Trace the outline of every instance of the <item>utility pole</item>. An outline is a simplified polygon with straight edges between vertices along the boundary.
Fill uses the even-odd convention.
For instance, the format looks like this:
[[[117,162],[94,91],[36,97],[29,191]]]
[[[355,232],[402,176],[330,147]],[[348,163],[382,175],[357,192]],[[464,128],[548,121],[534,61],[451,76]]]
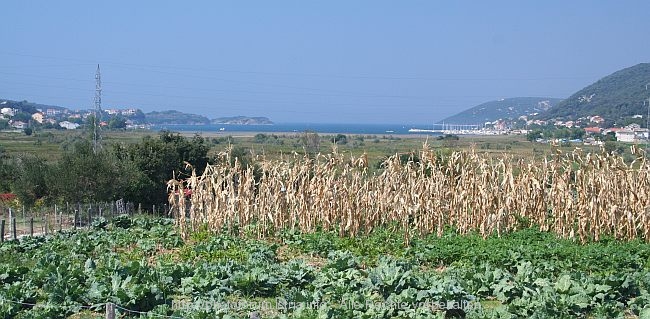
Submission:
[[[646,119],[646,127],[647,131],[646,140],[646,144],[645,151],[646,157],[650,157],[650,107],[650,95],[648,98],[648,109]],[[650,86],[650,82],[644,87],[646,88],[646,92],[648,92],[648,87]]]
[[[101,137],[99,132],[101,120],[101,92],[102,94],[101,81],[100,67],[98,63],[95,77],[96,83],[94,102],[95,109],[94,107],[93,140],[93,151],[95,155],[101,148]]]

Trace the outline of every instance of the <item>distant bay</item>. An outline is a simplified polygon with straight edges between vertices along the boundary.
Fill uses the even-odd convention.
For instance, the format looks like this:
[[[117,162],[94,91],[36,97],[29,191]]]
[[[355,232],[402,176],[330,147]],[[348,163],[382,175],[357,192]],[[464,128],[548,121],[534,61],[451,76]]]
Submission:
[[[349,134],[372,135],[384,135],[388,134],[403,135],[422,135],[422,133],[410,133],[408,129],[415,128],[428,128],[432,125],[415,125],[393,124],[334,124],[312,123],[281,123],[270,125],[247,125],[225,124],[193,125],[155,125],[150,128],[153,130],[165,130],[181,132],[219,132],[225,134],[236,132],[285,133],[301,133],[307,131],[313,131],[319,133],[338,133]]]

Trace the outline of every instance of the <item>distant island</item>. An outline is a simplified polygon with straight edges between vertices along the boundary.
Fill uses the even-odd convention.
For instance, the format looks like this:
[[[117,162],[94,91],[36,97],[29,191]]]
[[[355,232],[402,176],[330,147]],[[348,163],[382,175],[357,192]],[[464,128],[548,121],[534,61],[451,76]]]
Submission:
[[[218,124],[250,125],[269,125],[274,124],[268,117],[250,117],[246,116],[224,117],[213,119],[209,119],[205,116],[180,112],[172,110],[171,111],[155,112],[146,113],[145,117],[147,124],[186,124],[195,125]]]
[[[206,117],[200,115],[192,114],[185,113],[173,110],[168,111],[156,112],[157,111],[145,113],[145,122],[148,124],[160,125],[163,124],[187,124],[194,125],[209,124],[210,120]]]
[[[223,117],[214,119],[209,122],[212,124],[223,124],[244,125],[270,125],[274,124],[269,118],[265,117],[255,117],[238,116],[234,117]]]
[[[72,110],[65,107],[29,102],[25,100],[21,101],[15,101],[7,99],[0,99],[0,130],[9,129],[21,129],[37,127],[60,129],[75,129],[86,126],[95,113],[93,109],[79,110]],[[137,108],[110,108],[101,110],[99,125],[113,129],[146,128],[151,125],[198,125],[221,124],[250,125],[269,125],[274,124],[268,117],[250,117],[246,116],[224,117],[210,119],[202,115],[187,113],[174,110],[160,111],[154,111],[146,113]]]

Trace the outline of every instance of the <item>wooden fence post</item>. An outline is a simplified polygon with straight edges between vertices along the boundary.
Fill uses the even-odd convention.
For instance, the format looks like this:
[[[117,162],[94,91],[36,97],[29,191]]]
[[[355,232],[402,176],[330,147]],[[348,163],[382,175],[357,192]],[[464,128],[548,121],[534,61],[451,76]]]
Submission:
[[[34,233],[34,218],[32,217],[30,217],[30,237],[33,237]]]
[[[13,217],[12,219],[12,223],[13,239],[16,240],[17,240],[17,232],[16,221],[16,217]]]
[[[5,232],[5,220],[3,219],[1,220],[0,229],[0,242],[4,242]]]
[[[77,211],[78,215],[75,220],[78,224],[78,228],[79,226],[81,229],[82,223],[82,219],[83,211],[82,206],[79,201],[77,205],[78,207]],[[76,227],[75,228],[76,230]]]
[[[115,306],[114,304],[109,302],[110,303],[106,303],[106,310],[105,319],[115,319]]]

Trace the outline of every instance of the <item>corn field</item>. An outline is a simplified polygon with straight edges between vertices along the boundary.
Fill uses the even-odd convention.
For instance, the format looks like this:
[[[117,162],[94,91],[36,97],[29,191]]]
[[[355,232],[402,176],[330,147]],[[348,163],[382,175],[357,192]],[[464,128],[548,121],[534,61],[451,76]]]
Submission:
[[[496,235],[527,227],[535,226],[563,237],[582,241],[599,240],[603,235],[628,240],[639,238],[650,242],[650,164],[633,145],[632,152],[638,159],[627,165],[621,156],[602,153],[584,153],[579,149],[565,153],[558,150],[544,160],[516,159],[509,156],[490,158],[473,151],[457,151],[444,157],[424,144],[417,160],[403,164],[397,154],[386,160],[381,171],[371,173],[366,156],[351,157],[336,153],[311,157],[297,155],[279,160],[258,160],[255,165],[244,168],[236,159],[230,161],[228,152],[223,154],[225,164],[209,165],[201,176],[194,175],[184,180],[169,180],[169,201],[180,232],[185,237],[205,227],[211,232],[227,232],[241,235],[252,234],[261,238],[274,235],[283,229],[309,233],[319,230],[336,231],[342,236],[359,236],[380,228],[403,232],[407,245],[412,237],[433,234],[441,236],[446,228],[452,228],[460,233],[477,232],[483,236]]]

